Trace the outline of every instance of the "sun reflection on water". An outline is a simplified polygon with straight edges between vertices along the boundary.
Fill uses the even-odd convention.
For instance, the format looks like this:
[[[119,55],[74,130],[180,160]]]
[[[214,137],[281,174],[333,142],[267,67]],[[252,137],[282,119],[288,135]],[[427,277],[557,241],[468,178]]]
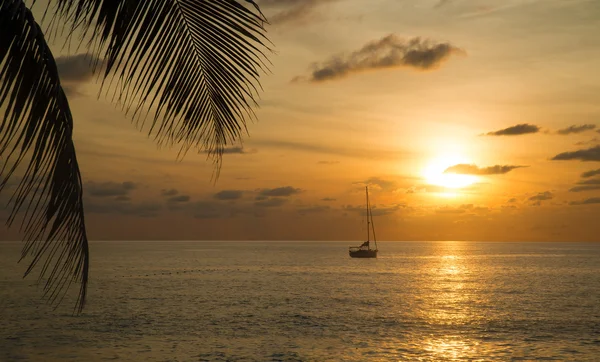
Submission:
[[[461,254],[462,242],[449,242],[443,244],[443,250],[438,250],[438,255],[430,265],[426,272],[428,276],[426,281],[428,294],[425,300],[427,305],[421,310],[426,323],[440,333],[432,333],[430,337],[423,340],[423,348],[436,360],[452,360],[469,359],[476,355],[479,349],[478,342],[471,339],[465,339],[460,332],[464,327],[476,323],[478,318],[473,315],[471,307],[471,294],[468,289],[469,280],[472,276],[469,267],[469,259]]]

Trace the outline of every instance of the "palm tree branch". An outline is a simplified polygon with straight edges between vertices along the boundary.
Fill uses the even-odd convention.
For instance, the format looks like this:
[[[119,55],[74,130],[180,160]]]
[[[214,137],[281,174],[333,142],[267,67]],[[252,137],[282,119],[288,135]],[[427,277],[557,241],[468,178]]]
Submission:
[[[7,222],[10,227],[19,216],[23,219],[21,228],[25,235],[25,242],[20,259],[32,258],[24,276],[31,273],[37,265],[41,265],[37,281],[43,282],[44,296],[55,306],[66,294],[72,282],[80,282],[80,287],[75,309],[80,312],[85,304],[89,264],[89,252],[84,220],[81,179],[72,138],[73,122],[68,102],[61,86],[55,61],[39,26],[22,0],[3,0],[0,4],[0,76],[2,83],[0,90],[0,105],[6,108],[0,126],[0,155],[3,164],[0,168],[0,193],[8,189],[9,181],[20,179],[9,201],[12,210]]]
[[[149,113],[154,113],[148,132],[161,145],[180,145],[184,153],[192,146],[209,153],[218,165],[225,146],[240,140],[248,118],[253,118],[258,92],[260,73],[267,69],[265,51],[270,49],[265,45],[264,17],[255,2],[246,0],[255,10],[245,7],[240,0],[58,0],[54,0],[55,12],[70,24],[69,33],[73,35],[78,28],[82,35],[81,40],[90,39],[86,45],[89,51],[97,56],[103,55],[105,68],[103,79],[109,79],[109,86],[114,92],[114,97],[138,125],[143,126]]]

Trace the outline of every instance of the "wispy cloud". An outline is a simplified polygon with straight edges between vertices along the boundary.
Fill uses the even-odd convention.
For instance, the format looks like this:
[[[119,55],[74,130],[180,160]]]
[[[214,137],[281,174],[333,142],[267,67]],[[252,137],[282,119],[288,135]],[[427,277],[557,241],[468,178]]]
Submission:
[[[573,125],[569,127],[562,129],[558,130],[557,133],[563,135],[575,134],[584,132],[592,130],[593,130],[597,127],[593,124],[584,124],[582,125]]]
[[[568,191],[575,192],[589,191],[596,190],[600,190],[600,179],[587,179],[581,181],[577,183],[577,185]]]
[[[223,154],[249,154],[256,153],[256,150],[246,150],[244,147],[240,146],[236,146],[232,147],[227,147],[223,149]],[[202,153],[208,154],[211,151],[207,150],[203,150]]]
[[[600,169],[595,169],[597,170],[592,170],[582,173],[581,176],[583,178],[587,178],[592,177],[598,175],[600,175]]]
[[[314,69],[307,80],[314,82],[319,82],[343,78],[352,74],[373,70],[379,70],[399,68],[403,68],[424,71],[436,69],[453,55],[465,55],[465,51],[449,43],[439,43],[431,40],[418,37],[407,40],[402,39],[393,33],[379,40],[368,43],[358,50],[348,54],[338,54],[319,64],[314,64]],[[293,81],[299,81],[306,78],[297,76]]]
[[[65,56],[56,58],[56,63],[63,88],[69,96],[76,96],[81,94],[78,90],[79,86],[92,78],[94,74],[94,67],[98,68],[103,66],[103,60],[90,54],[78,54],[71,56]]]
[[[261,196],[270,197],[285,197],[300,193],[302,190],[298,188],[295,188],[291,186],[284,186],[286,187],[281,187],[261,190],[259,193]]]
[[[538,193],[538,194],[528,198],[531,201],[543,201],[552,199],[554,196],[550,191],[546,191],[544,192]]]
[[[581,205],[596,204],[600,204],[600,197],[592,197],[594,198],[590,198],[582,200],[577,201],[573,201],[568,204],[572,205]]]
[[[541,130],[538,126],[530,124],[520,124],[503,129],[486,133],[485,135],[490,136],[511,136],[529,134],[533,133],[537,133]]]
[[[274,11],[273,15],[268,17],[269,22],[273,25],[302,24],[314,18],[320,14],[319,7],[320,7],[328,3],[332,3],[339,0],[261,0],[257,2],[266,12]]]
[[[326,145],[290,141],[268,140],[258,140],[253,142],[261,147],[268,147],[315,153],[325,154],[355,158],[380,159],[396,159],[406,157],[408,153],[404,151],[393,150],[389,150],[378,148],[369,149],[351,148],[338,147]]]
[[[458,164],[445,169],[444,173],[466,174],[471,175],[490,175],[505,174],[515,169],[520,168],[526,167],[528,166],[508,165],[498,165],[487,167],[483,167],[481,168],[475,165],[471,164]]]
[[[100,183],[91,181],[85,184],[85,188],[86,192],[91,196],[96,197],[106,197],[123,196],[127,196],[132,190],[136,189],[137,185],[130,181],[120,182],[122,183],[114,182],[102,182]]]
[[[178,190],[174,189],[165,189],[161,190],[161,195],[164,196],[173,196],[178,194]]]
[[[243,197],[243,191],[241,190],[223,190],[213,195],[215,199],[224,201],[237,200]]]
[[[553,157],[551,160],[570,160],[591,161],[600,161],[600,146],[596,146],[591,148],[568,152],[561,153]]]

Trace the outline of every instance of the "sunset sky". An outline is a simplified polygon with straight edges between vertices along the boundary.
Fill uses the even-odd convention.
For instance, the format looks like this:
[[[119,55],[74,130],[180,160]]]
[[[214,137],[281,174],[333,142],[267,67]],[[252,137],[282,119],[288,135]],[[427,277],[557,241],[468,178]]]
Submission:
[[[266,28],[273,45],[270,70],[261,80],[263,86],[256,121],[249,125],[243,144],[227,149],[218,181],[211,179],[214,169],[206,154],[189,153],[179,162],[176,149],[161,149],[105,96],[97,97],[99,86],[79,52],[62,47],[59,37],[53,46],[75,120],[75,143],[84,182],[86,220],[90,240],[216,240],[363,240],[364,185],[369,185],[378,239],[393,240],[600,241],[600,1],[587,0],[261,0],[262,9],[272,24]],[[3,239],[20,239],[16,229],[2,231]],[[33,13],[41,15],[43,5]]]

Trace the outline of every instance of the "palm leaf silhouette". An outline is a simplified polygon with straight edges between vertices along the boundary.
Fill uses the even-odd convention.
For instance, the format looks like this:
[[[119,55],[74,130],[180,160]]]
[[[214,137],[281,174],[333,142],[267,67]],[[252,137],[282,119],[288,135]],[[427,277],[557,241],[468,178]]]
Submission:
[[[53,302],[60,301],[59,297],[65,293],[73,280],[81,281],[79,297],[76,305],[79,310],[84,307],[88,275],[89,257],[82,202],[82,186],[72,138],[73,123],[68,102],[61,86],[55,61],[45,41],[41,30],[34,20],[31,13],[20,0],[3,0],[0,4],[0,75],[2,82],[0,89],[0,102],[6,109],[0,128],[0,154],[4,162],[0,171],[0,192],[4,189],[23,161],[30,159],[11,199],[12,212],[7,223],[12,224],[21,208],[27,210],[22,226],[26,240],[21,257],[32,256],[32,262],[24,275],[28,275],[36,264],[42,263],[39,279],[48,278],[44,286],[45,295]]]
[[[192,147],[208,153],[219,171],[222,153],[227,145],[240,141],[248,118],[253,118],[260,73],[266,69],[264,18],[255,2],[246,0],[250,8],[235,0],[52,0],[46,10],[53,14],[50,25],[52,31],[65,24],[69,35],[81,33],[80,43],[96,58],[103,58],[103,86],[141,128],[151,114],[148,132],[161,145],[179,145],[182,155]],[[39,280],[46,278],[45,293],[53,303],[59,302],[73,279],[82,282],[76,307],[80,312],[85,304],[89,259],[83,214],[82,189],[72,138],[72,119],[53,58],[40,29],[22,0],[1,0],[0,5],[0,77],[0,104],[7,108],[0,132],[0,155],[4,162],[0,176],[2,192],[28,154],[31,160],[11,200],[13,206],[9,224],[13,222],[19,211],[25,211],[24,226],[27,240],[22,256],[33,255],[27,274],[43,259]]]

